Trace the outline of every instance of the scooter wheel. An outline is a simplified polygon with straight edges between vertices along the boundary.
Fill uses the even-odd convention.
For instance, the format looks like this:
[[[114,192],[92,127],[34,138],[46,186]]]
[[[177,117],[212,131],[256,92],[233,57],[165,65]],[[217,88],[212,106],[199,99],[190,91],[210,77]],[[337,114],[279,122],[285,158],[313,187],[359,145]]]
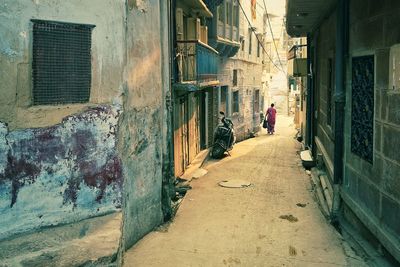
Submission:
[[[221,159],[223,157],[225,150],[226,149],[224,149],[219,145],[215,145],[212,150],[212,157],[216,159]]]

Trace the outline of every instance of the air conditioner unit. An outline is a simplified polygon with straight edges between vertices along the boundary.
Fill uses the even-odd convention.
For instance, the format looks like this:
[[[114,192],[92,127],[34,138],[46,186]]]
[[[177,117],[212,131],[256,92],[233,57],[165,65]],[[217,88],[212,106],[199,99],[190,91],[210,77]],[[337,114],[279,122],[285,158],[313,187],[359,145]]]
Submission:
[[[180,8],[176,8],[176,28],[177,40],[184,40],[184,31],[183,14],[183,10]]]
[[[288,61],[288,74],[294,77],[302,77],[307,76],[307,59],[305,58],[295,58]]]
[[[201,32],[201,26],[200,19],[198,18],[188,18],[187,23],[187,39],[190,40],[200,40]]]

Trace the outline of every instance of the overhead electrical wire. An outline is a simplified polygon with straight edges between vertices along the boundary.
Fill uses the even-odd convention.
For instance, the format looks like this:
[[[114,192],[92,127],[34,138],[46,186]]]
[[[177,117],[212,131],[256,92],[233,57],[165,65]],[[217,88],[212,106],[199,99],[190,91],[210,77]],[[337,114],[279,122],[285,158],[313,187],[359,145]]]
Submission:
[[[252,25],[244,9],[239,0],[237,0],[237,2],[247,21],[252,31],[255,35],[259,44],[262,48],[264,52],[268,57],[275,68],[279,71],[280,71],[289,79],[291,78],[287,72],[283,69],[283,65],[279,57],[279,54],[278,56],[281,67],[281,68],[274,63],[273,59],[269,53],[266,50],[263,43],[261,42]],[[303,90],[307,90],[306,89],[303,84],[300,84],[300,85]],[[273,39],[274,45],[275,43]]]
[[[285,73],[283,69],[279,68],[274,62],[273,59],[268,53],[265,48],[263,43],[260,40],[258,36],[255,31],[255,30],[250,21],[245,11],[244,10],[243,6],[241,5],[240,1],[237,1],[237,2],[247,21],[252,31],[256,37],[259,44],[262,48],[264,52],[268,57],[273,65],[274,65],[276,69]]]
[[[281,67],[283,70],[283,65],[281,60],[279,54],[277,46],[275,42],[274,34],[273,33],[272,26],[270,20],[268,11],[265,0],[263,0],[265,10],[270,31],[271,32],[271,36],[273,41],[276,53]]]

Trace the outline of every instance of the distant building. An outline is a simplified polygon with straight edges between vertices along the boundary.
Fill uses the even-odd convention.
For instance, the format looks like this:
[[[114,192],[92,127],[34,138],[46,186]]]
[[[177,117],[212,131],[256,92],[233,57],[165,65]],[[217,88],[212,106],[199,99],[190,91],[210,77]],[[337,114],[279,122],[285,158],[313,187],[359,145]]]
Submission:
[[[284,29],[283,17],[278,14],[266,13],[264,18],[266,26],[265,27],[265,46],[268,54],[265,55],[264,60],[265,64],[264,73],[266,87],[268,88],[266,98],[266,103],[268,106],[273,102],[279,114],[288,115],[290,112],[290,90],[288,87],[287,62],[288,37]]]
[[[298,139],[303,141],[305,136],[306,128],[306,113],[307,103],[306,99],[307,91],[307,49],[306,38],[293,38],[289,41],[291,46],[288,52],[287,58],[288,62],[288,80],[290,98],[289,105],[289,109],[290,113],[294,113],[294,121],[297,128],[299,132]]]
[[[264,90],[262,78],[263,74],[263,65],[264,51],[262,47],[264,43],[264,8],[260,5],[261,1],[235,1],[225,0],[213,10],[214,16],[210,38],[211,44],[220,52],[221,58],[219,62],[218,77],[220,84],[220,109],[229,115],[233,121],[238,141],[246,139],[259,130],[260,120],[260,113],[264,109],[263,105],[264,101]],[[226,10],[232,10],[232,13],[226,12]]]
[[[173,1],[174,19],[173,50],[171,54],[173,59],[173,69],[174,141],[174,159],[175,175],[180,177],[199,152],[212,147],[214,131],[219,122],[218,118],[219,110],[224,112],[233,119],[238,142],[245,139],[259,130],[260,114],[263,108],[264,93],[262,80],[263,70],[263,57],[264,53],[262,47],[264,26],[263,21],[264,12],[254,0],[253,4],[243,1],[243,8],[251,21],[253,29],[249,25],[237,0],[211,0],[203,1],[195,0],[189,1],[178,0]]]

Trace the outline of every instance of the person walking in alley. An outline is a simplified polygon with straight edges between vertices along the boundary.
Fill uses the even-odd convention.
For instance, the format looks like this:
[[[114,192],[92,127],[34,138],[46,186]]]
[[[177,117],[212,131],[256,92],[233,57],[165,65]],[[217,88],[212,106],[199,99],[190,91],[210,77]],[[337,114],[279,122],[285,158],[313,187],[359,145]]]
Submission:
[[[271,135],[276,131],[274,130],[276,119],[276,114],[277,112],[275,108],[274,109],[274,104],[271,104],[271,105],[270,109],[269,107],[266,113],[266,117],[268,124],[267,128],[268,134],[272,134]]]

